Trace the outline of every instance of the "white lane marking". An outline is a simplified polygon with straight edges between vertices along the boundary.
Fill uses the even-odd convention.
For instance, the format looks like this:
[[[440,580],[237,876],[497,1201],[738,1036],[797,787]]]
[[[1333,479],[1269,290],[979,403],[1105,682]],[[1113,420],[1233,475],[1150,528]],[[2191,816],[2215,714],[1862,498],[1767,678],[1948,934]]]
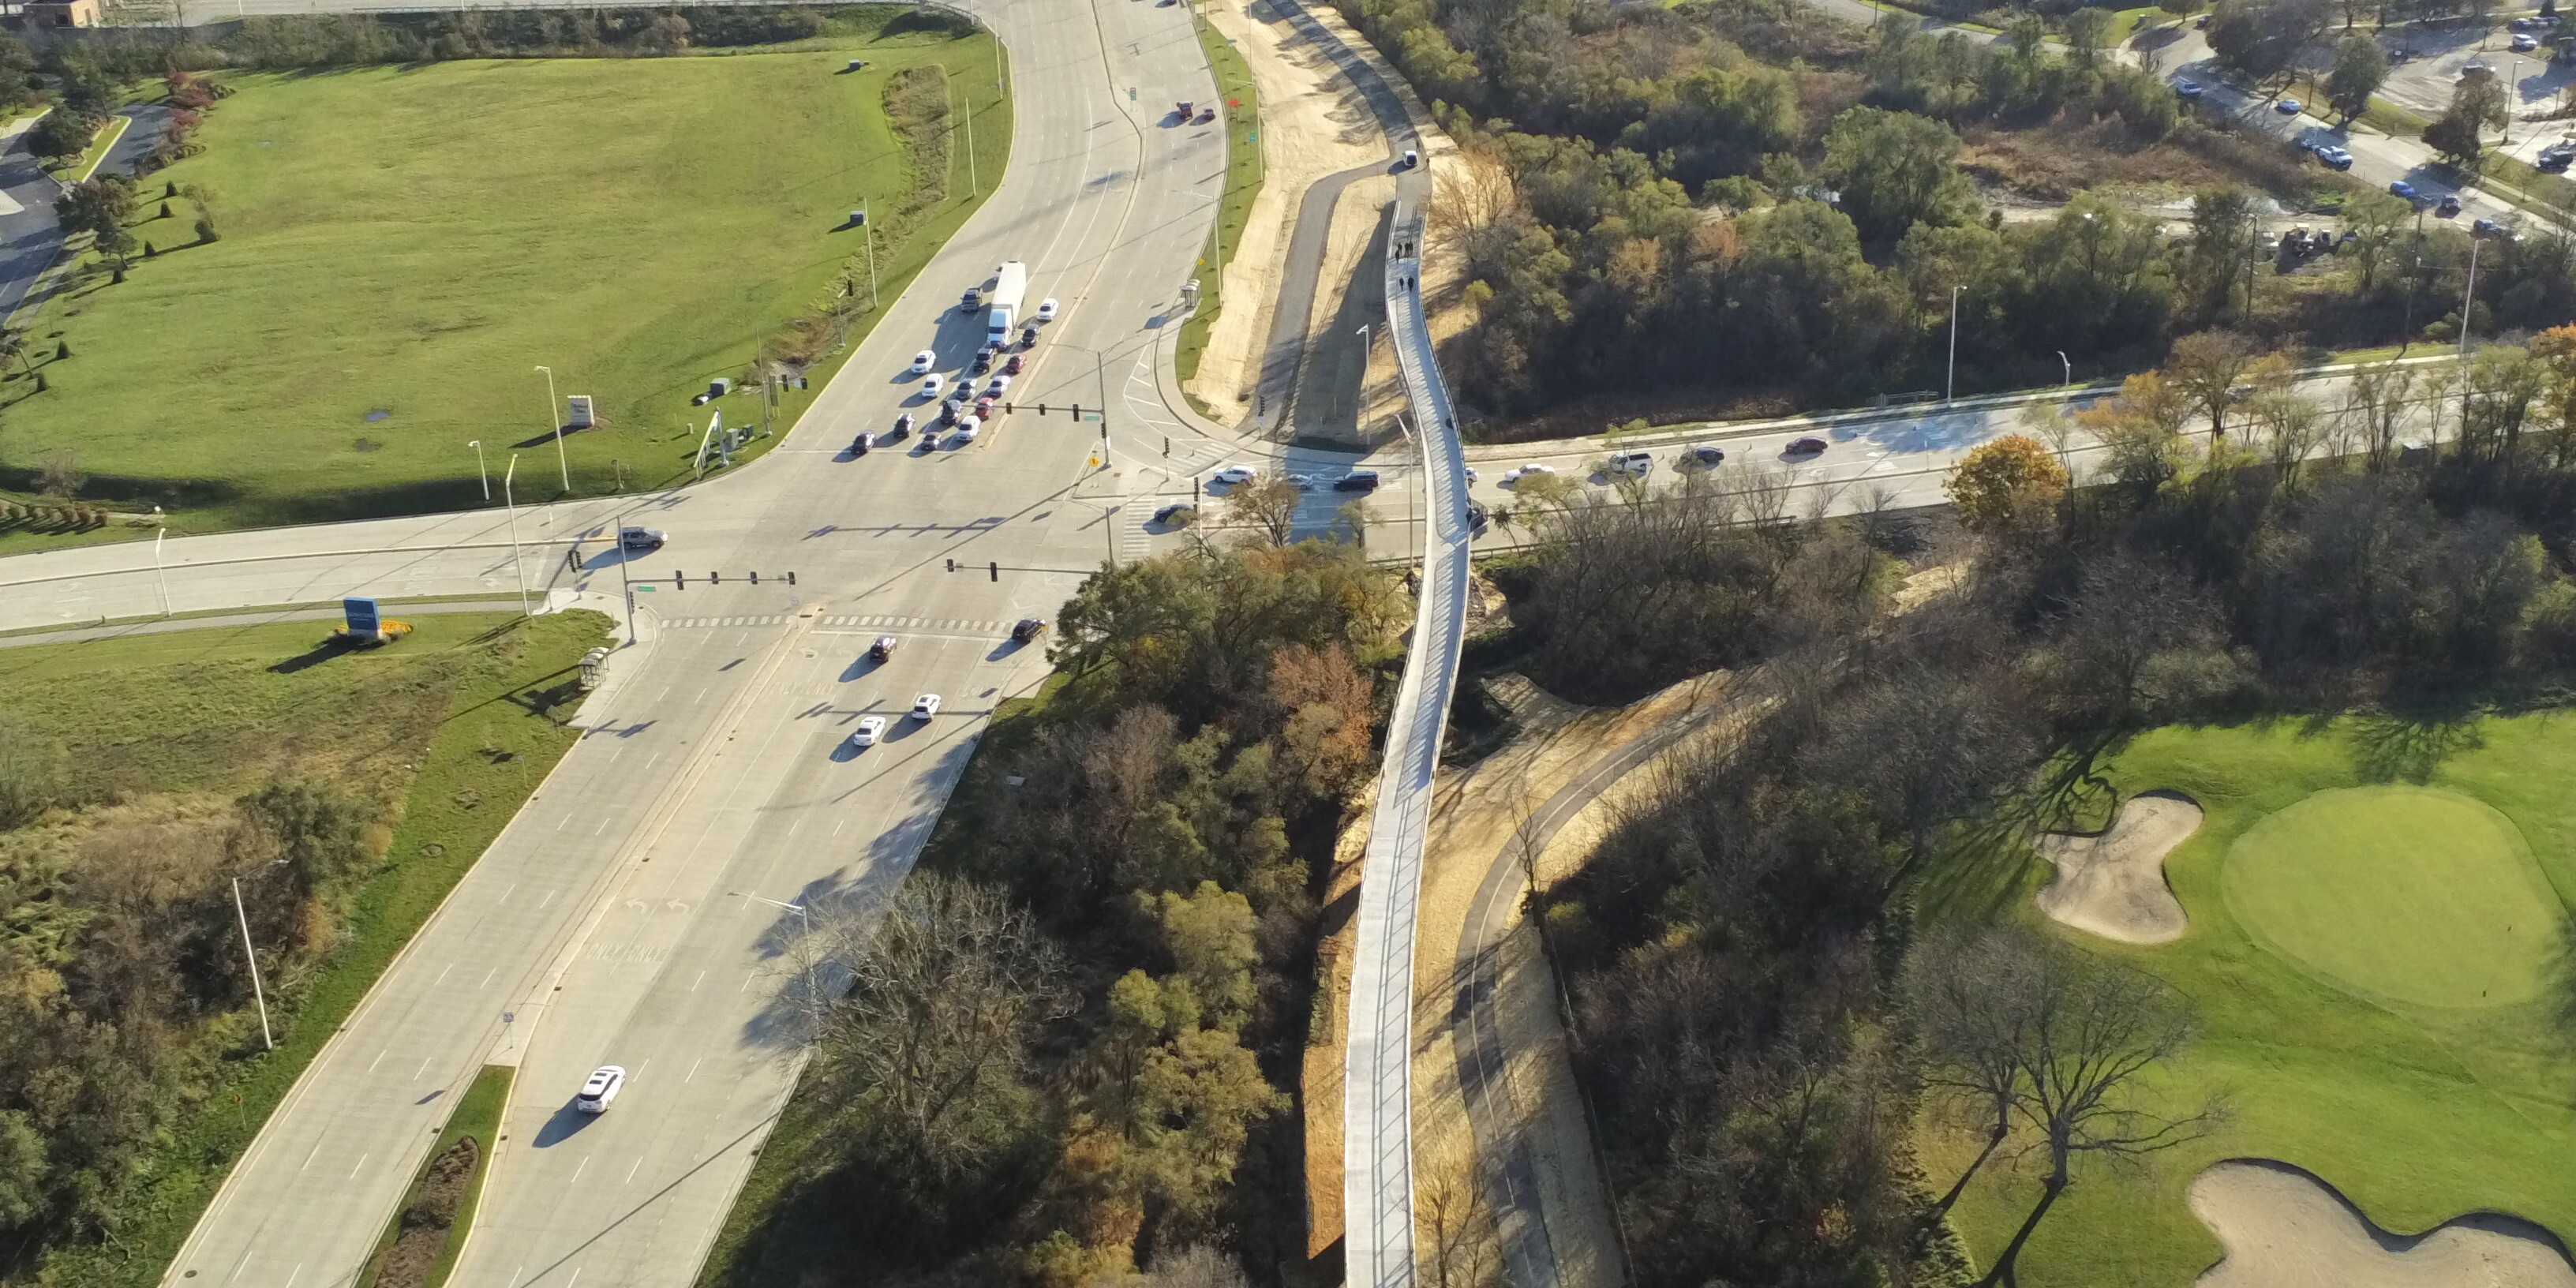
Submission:
[[[703,1057],[700,1057],[697,1061],[693,1061],[692,1067],[688,1074],[684,1079],[684,1084],[688,1083],[693,1081],[695,1073],[702,1062]]]
[[[690,991],[694,992],[702,982],[707,972],[701,969],[693,983]]]
[[[546,906],[550,904],[554,891],[549,890],[540,905],[540,911],[543,911]]]
[[[652,758],[648,761],[647,770],[649,771],[657,761],[661,753],[658,749]]]
[[[577,1267],[572,1276],[567,1282],[566,1288],[573,1288],[577,1284],[582,1272],[582,1268]]]
[[[452,962],[442,969],[442,973],[434,983],[432,987],[437,987],[443,985],[444,980],[454,967]]]
[[[833,831],[833,836],[837,837],[846,823],[846,819],[837,822]]]
[[[612,763],[621,755],[626,746],[622,742],[612,753]]]
[[[425,1057],[420,1067],[416,1072],[414,1077],[411,1081],[416,1082],[425,1072],[434,1058],[434,1057]]]
[[[738,993],[747,991],[750,983],[758,977],[758,973],[756,970],[747,975],[743,985],[738,989]]]
[[[510,895],[515,892],[516,883],[513,883],[506,891],[499,902],[506,903]]]
[[[640,1155],[634,1164],[630,1168],[629,1176],[625,1180],[625,1184],[631,1184],[643,1160]]]
[[[794,836],[801,827],[802,817],[791,824],[790,837]]]
[[[559,823],[555,830],[560,831],[568,824],[573,815],[568,812]]]
[[[298,1276],[300,1276],[301,1264],[299,1261],[290,1274],[282,1288],[291,1288]]]
[[[380,1051],[378,1057],[371,1063],[367,1072],[371,1074],[381,1062],[385,1055],[389,1052],[389,1048]]]
[[[704,697],[709,690],[706,688],[702,688],[699,694],[693,700],[693,702],[702,702]]]
[[[360,1159],[350,1174],[350,1179],[354,1180],[359,1174],[365,1163],[371,1155],[363,1153]]]
[[[607,822],[609,821],[609,817],[603,817],[599,825],[594,831],[594,837],[603,832]]]
[[[666,685],[664,689],[657,695],[656,701],[658,702],[660,698],[666,696],[672,686]]]
[[[487,975],[483,981],[478,985],[478,991],[487,988],[493,977],[497,972],[497,965],[487,971]]]
[[[299,1172],[308,1169],[313,1158],[317,1155],[322,1142],[318,1139],[312,1149],[308,1153],[308,1157],[299,1168]]]
[[[576,1185],[584,1170],[586,1170],[587,1164],[590,1160],[588,1156],[585,1157],[577,1168],[576,1173],[571,1183]]]
[[[515,1288],[520,1277],[524,1272],[524,1265],[514,1268],[514,1272],[506,1288]]]

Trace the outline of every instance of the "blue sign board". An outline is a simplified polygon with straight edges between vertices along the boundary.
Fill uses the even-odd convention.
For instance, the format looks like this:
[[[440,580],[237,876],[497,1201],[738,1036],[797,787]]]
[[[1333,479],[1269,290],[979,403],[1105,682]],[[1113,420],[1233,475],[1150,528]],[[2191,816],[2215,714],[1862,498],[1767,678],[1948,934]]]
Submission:
[[[381,619],[377,601],[370,597],[350,597],[343,600],[347,631],[352,635],[373,635],[381,632]]]

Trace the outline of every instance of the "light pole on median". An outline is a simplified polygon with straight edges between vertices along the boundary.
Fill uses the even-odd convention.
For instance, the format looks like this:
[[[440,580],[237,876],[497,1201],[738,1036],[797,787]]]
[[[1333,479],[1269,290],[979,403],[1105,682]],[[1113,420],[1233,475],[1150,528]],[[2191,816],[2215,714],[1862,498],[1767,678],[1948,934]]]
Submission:
[[[513,490],[516,452],[511,455],[509,466],[505,473],[504,495],[512,541],[514,574],[517,580],[523,615],[529,615],[527,591],[515,522],[515,508]]]
[[[2062,388],[2071,389],[2071,363],[2065,351],[2061,350],[2056,353],[2061,359],[2062,366],[2064,370],[2064,376]]]
[[[803,926],[807,958],[805,969],[806,978],[805,999],[809,1017],[809,1041],[819,1037],[819,1012],[817,1008],[812,957],[813,949],[810,913],[804,904],[779,901],[737,890],[728,892],[738,897],[798,913]]]
[[[475,450],[478,463],[478,476],[481,483],[483,499],[488,502],[490,494],[488,475],[480,440],[469,441],[469,446]]]
[[[172,613],[162,559],[162,541],[166,534],[166,523],[157,526],[154,547],[156,582],[158,582],[163,618],[171,617]]]
[[[549,366],[539,365],[534,369],[546,373],[549,409],[548,414],[559,457],[559,466],[562,472],[562,486],[564,494],[568,496],[570,492],[568,461],[565,455],[563,428],[563,414],[561,404],[557,401],[553,374]]]
[[[241,876],[235,875],[230,878],[239,923],[261,1023],[264,1045],[267,1050],[274,1051],[273,1036],[265,1007],[264,990],[247,921],[245,906],[241,894]],[[265,866],[271,868],[285,865],[288,860],[278,859]]]
[[[1945,383],[1944,402],[1949,403],[1955,400],[1955,375],[1958,328],[1958,302],[1965,288],[1962,284],[1954,286],[1950,312],[1950,333],[1948,351],[1948,373]]]

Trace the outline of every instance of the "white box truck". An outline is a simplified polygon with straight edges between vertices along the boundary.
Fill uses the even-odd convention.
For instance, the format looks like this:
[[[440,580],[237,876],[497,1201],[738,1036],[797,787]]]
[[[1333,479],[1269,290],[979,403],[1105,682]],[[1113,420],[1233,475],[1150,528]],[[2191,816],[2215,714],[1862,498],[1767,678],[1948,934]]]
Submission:
[[[998,346],[1007,345],[1020,312],[1026,287],[1026,265],[1020,261],[1010,261],[998,266],[989,300],[988,327],[988,342]]]

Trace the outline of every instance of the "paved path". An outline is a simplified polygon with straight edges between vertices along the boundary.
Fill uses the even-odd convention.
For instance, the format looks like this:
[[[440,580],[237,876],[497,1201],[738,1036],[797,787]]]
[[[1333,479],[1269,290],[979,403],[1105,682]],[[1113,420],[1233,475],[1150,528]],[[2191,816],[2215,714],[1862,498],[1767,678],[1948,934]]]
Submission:
[[[90,642],[201,630],[302,621],[340,621],[344,614],[339,607],[283,608],[278,610],[43,630],[0,636],[0,649],[63,643]],[[514,600],[462,601],[383,606],[384,615],[393,618],[431,614],[519,612],[523,605]]]
[[[1500,1227],[1506,1276],[1513,1288],[1555,1288],[1560,1274],[1527,1129],[1502,1082],[1510,1060],[1494,1000],[1502,981],[1506,943],[1528,879],[1523,863],[1544,854],[1557,834],[1613,783],[1733,707],[1724,701],[1679,711],[1605,753],[1526,817],[1495,854],[1470,906],[1456,954],[1466,969],[1453,997],[1450,1020],[1464,1032],[1456,1043],[1457,1074],[1483,1169],[1488,1198]]]

